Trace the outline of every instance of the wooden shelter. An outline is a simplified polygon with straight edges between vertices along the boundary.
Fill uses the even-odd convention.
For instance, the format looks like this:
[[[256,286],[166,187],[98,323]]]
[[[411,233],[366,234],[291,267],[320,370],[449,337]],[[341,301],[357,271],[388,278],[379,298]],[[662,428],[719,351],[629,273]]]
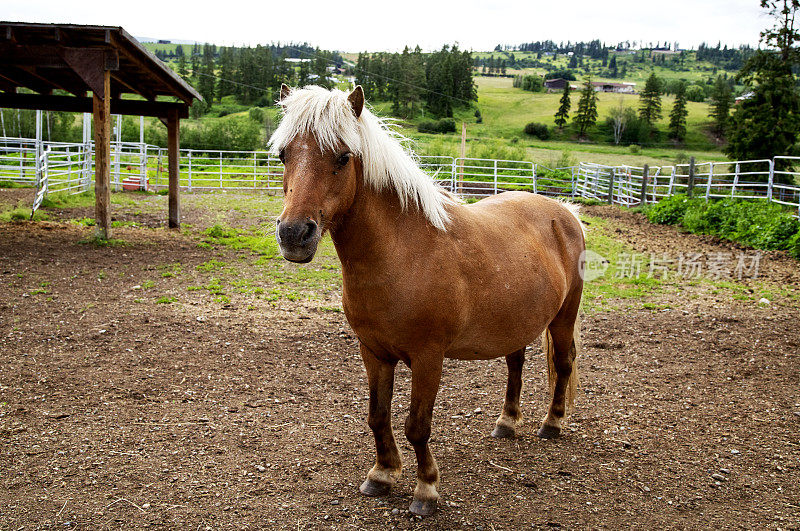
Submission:
[[[194,89],[120,27],[8,22],[0,22],[0,108],[14,108],[77,112],[92,112],[94,121],[96,218],[100,238],[110,238],[110,182],[109,163],[112,114],[158,117],[167,126],[169,181],[169,227],[180,226],[179,181],[179,119],[188,117],[188,109],[194,99],[202,99]],[[20,88],[30,89],[34,93],[19,93]]]

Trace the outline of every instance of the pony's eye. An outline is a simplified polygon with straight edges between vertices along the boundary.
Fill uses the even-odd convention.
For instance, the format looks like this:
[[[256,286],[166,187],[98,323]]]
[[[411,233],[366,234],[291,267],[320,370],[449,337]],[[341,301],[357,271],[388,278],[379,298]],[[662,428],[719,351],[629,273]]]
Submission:
[[[350,159],[352,155],[351,153],[347,153],[340,155],[337,160],[337,164],[340,166],[345,166],[348,162]]]
[[[283,163],[285,164],[285,154],[284,150],[281,150],[279,153],[279,160]]]

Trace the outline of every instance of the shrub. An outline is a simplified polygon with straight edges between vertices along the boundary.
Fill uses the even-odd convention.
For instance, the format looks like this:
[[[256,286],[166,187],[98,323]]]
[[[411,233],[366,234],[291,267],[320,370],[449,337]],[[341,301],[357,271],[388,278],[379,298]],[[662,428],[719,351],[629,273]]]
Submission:
[[[770,250],[775,249],[787,250],[794,256],[800,258],[800,220],[795,219],[779,205],[763,200],[752,201],[728,199],[707,202],[701,198],[688,199],[680,194],[663,200],[645,210],[645,214],[652,223],[680,224],[690,232],[715,235],[727,239],[740,242],[751,247]]]
[[[441,133],[449,133],[457,131],[454,118],[445,118],[438,121],[432,121],[428,120],[420,122],[418,126],[418,131],[424,133],[430,133],[434,134]]]
[[[447,133],[456,132],[456,126],[454,118],[445,118],[438,121],[438,128],[440,133]]]
[[[540,123],[532,122],[527,124],[524,128],[524,132],[529,135],[534,136],[542,140],[546,140],[550,137],[550,133],[547,125]]]
[[[686,100],[693,102],[701,102],[705,101],[705,92],[702,87],[695,85],[690,85],[686,90]]]
[[[629,151],[633,154],[638,154],[640,151],[640,146],[636,144],[630,144],[629,147]]]
[[[543,81],[541,77],[537,75],[519,75],[514,78],[513,86],[517,88],[521,88],[524,90],[534,92],[539,92],[543,90]]]
[[[438,132],[437,122],[428,120],[418,123],[418,131],[422,133],[432,133],[434,134]]]
[[[800,232],[796,233],[789,241],[787,245],[787,249],[790,254],[794,257],[800,259]]]
[[[249,110],[248,115],[251,120],[260,124],[264,122],[265,118],[264,110],[258,107],[254,107]]]
[[[699,201],[696,199],[690,199],[684,195],[676,195],[662,199],[659,203],[649,207],[645,210],[645,214],[650,222],[660,224],[668,224],[672,225],[681,223],[689,207],[693,201]]]

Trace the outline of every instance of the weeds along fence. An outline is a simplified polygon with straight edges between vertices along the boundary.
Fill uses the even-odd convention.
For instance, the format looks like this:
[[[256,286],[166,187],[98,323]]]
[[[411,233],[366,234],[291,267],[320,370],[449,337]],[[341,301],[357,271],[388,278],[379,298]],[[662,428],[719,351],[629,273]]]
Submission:
[[[420,167],[446,189],[465,198],[478,198],[512,190],[522,190],[555,197],[582,198],[628,206],[657,202],[662,198],[680,193],[690,193],[697,197],[714,198],[766,199],[800,211],[800,187],[796,184],[800,175],[800,157],[784,157],[762,160],[684,164],[648,168],[625,165],[612,166],[583,162],[573,167],[553,168],[527,161],[421,156],[419,160]],[[52,192],[79,193],[93,189],[94,151],[92,142],[76,143],[38,142],[32,139],[0,137],[0,180],[36,187],[41,198]],[[179,162],[180,187],[186,191],[258,190],[270,193],[282,193],[283,164],[265,151],[182,150]],[[111,142],[111,184],[113,190],[161,190],[168,186],[167,157],[166,149],[142,143]]]

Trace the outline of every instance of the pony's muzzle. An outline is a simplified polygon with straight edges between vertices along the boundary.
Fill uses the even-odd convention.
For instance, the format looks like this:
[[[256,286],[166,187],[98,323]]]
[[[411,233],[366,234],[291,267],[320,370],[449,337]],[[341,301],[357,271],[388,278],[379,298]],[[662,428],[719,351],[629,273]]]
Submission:
[[[310,262],[314,257],[320,237],[320,231],[317,223],[307,217],[305,220],[285,221],[277,220],[276,236],[282,256],[286,259],[293,262],[304,263]]]

